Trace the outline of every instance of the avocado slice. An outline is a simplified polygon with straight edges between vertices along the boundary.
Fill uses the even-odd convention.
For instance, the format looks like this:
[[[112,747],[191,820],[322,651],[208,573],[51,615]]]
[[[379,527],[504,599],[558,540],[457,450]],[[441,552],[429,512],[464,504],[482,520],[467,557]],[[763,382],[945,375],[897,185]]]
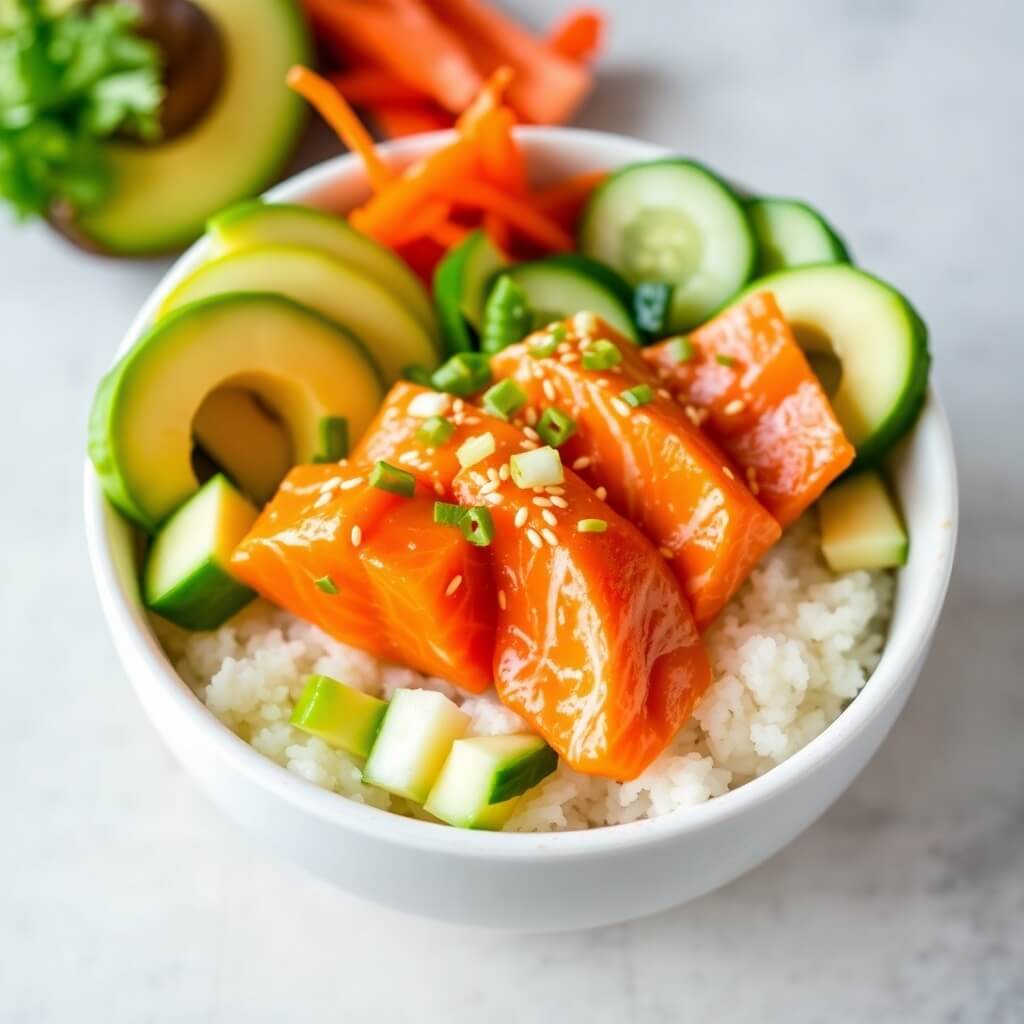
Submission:
[[[321,424],[324,417],[345,416],[354,440],[364,432],[384,395],[379,371],[359,341],[341,327],[282,295],[238,292],[194,303],[167,317],[144,335],[102,380],[94,400],[89,423],[89,453],[108,499],[130,518],[152,531],[199,487],[191,463],[193,421],[207,394],[225,385],[242,388],[255,395],[287,428],[296,462],[312,462],[321,449]]]
[[[311,50],[306,25],[295,0],[262,0],[255,12],[252,0],[195,0],[218,28],[224,56],[224,73],[218,93],[206,114],[184,133],[152,146],[120,141],[107,147],[116,184],[111,197],[95,210],[76,216],[68,233],[110,254],[129,256],[151,255],[179,248],[201,235],[208,216],[226,205],[260,192],[274,179],[293,149],[305,118],[304,102],[284,85],[287,69],[297,63],[309,63]]]
[[[390,250],[353,228],[341,216],[296,204],[270,203],[258,199],[242,201],[218,213],[208,223],[207,230],[212,256],[217,257],[242,250],[271,245],[300,246],[316,250],[350,265],[376,280],[400,300],[423,325],[436,342],[439,335],[437,317],[424,287],[403,261]]]
[[[400,377],[403,369],[412,364],[436,367],[439,357],[433,339],[422,324],[387,287],[354,266],[314,250],[296,246],[270,245],[233,252],[200,265],[196,270],[177,286],[161,305],[160,316],[191,302],[213,295],[246,290],[276,292],[300,302],[350,330],[367,345],[389,384]]]

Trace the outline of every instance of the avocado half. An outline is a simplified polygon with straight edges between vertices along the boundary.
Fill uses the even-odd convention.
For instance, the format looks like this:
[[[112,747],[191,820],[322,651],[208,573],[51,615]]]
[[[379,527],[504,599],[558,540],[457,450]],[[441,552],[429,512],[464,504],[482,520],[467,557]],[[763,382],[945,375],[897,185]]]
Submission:
[[[305,103],[285,86],[285,74],[294,63],[309,63],[311,46],[305,21],[295,0],[193,0],[218,28],[224,63],[220,88],[209,110],[187,131],[155,146],[121,141],[108,147],[116,184],[110,198],[95,210],[75,216],[70,223],[58,225],[77,242],[112,255],[145,256],[168,252],[189,244],[203,232],[207,218],[225,206],[263,191],[274,179],[293,151],[305,118]]]

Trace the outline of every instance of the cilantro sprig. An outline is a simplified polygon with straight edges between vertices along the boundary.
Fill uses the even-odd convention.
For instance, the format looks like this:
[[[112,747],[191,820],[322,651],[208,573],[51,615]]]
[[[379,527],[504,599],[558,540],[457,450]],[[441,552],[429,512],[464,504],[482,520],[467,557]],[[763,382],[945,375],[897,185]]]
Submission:
[[[118,132],[126,132],[146,142],[159,136],[159,109],[163,96],[160,52],[155,45],[132,34],[140,12],[112,2],[51,17],[39,0],[8,0],[0,21],[0,199],[11,205],[19,218],[45,214],[60,200],[82,210],[99,205],[113,187],[110,165],[100,142]]]

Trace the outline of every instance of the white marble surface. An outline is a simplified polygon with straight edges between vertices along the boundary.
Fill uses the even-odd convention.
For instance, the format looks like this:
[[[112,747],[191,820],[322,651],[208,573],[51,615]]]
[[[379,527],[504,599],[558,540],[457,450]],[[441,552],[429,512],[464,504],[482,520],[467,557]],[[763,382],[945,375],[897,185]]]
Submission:
[[[772,862],[719,893],[650,920],[583,934],[516,939],[443,927],[366,906],[267,856],[201,798],[158,743],[129,692],[98,613],[83,546],[79,492],[85,418],[92,389],[118,337],[163,266],[108,263],[76,253],[43,229],[0,226],[2,565],[0,576],[5,705],[0,720],[0,1019],[6,1022],[299,1021],[321,1014],[349,1021],[518,1021],[607,1024],[685,1019],[727,1021],[1015,1022],[1024,1019],[1024,586],[1021,364],[1021,47],[1024,7],[1014,1],[973,3],[899,0],[731,2],[605,1],[616,19],[600,85],[581,122],[670,143],[764,190],[800,194],[830,212],[865,265],[904,287],[932,325],[937,378],[951,409],[961,464],[963,519],[958,566],[934,653],[910,705],[876,760],[830,814]],[[534,0],[516,5],[538,17],[556,4]]]

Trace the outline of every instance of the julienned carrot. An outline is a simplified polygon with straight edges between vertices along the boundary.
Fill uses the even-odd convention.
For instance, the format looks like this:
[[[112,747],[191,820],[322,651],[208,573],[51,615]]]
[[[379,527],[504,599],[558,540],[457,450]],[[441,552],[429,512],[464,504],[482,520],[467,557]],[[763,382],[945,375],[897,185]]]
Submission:
[[[477,127],[476,138],[482,173],[486,179],[513,194],[525,195],[527,185],[525,158],[513,135],[513,129],[516,122],[514,113],[509,108],[501,108],[493,111],[481,119]]]
[[[330,75],[330,80],[348,102],[356,106],[364,106],[375,107],[381,104],[397,104],[422,103],[425,95],[387,71],[372,67],[356,67]]]
[[[386,188],[394,180],[394,175],[377,153],[373,140],[356,114],[334,86],[328,81],[309,69],[297,64],[289,70],[286,80],[288,86],[301,95],[310,103],[339,136],[348,148],[362,158],[370,185],[378,192]]]
[[[535,193],[531,199],[534,207],[564,227],[571,229],[575,227],[584,206],[595,188],[603,182],[608,175],[608,171],[596,170],[574,175]]]
[[[409,220],[395,236],[392,243],[396,247],[408,244],[420,238],[427,237],[433,237],[434,232],[443,225],[447,223],[452,209],[452,202],[441,199],[436,199],[428,202],[413,216]]]
[[[591,81],[588,71],[578,62],[565,58],[516,23],[481,0],[428,0],[431,10],[457,37],[476,66],[487,73],[503,65],[510,65],[517,74],[507,93],[510,105],[527,121],[540,124],[561,123],[569,119],[588,91]]]
[[[464,139],[459,140],[438,150],[410,167],[389,187],[352,212],[349,219],[353,226],[385,244],[390,244],[411,217],[415,215],[426,201],[440,196],[451,198],[446,189],[457,193],[462,183],[468,179],[476,168],[477,158],[474,147]]]
[[[486,81],[474,100],[459,117],[456,126],[461,133],[471,135],[483,119],[503,106],[504,96],[514,77],[515,73],[511,67],[504,65],[495,70]]]
[[[402,81],[437,101],[444,108],[456,113],[464,110],[480,89],[482,77],[456,36],[418,0],[316,0],[302,0],[307,11],[324,33],[336,38],[341,49],[353,49],[386,69]]]
[[[547,44],[552,50],[569,59],[577,61],[586,61],[593,58],[601,47],[606,20],[601,12],[589,8],[569,12],[547,36]]]
[[[415,103],[385,103],[368,105],[367,109],[379,132],[388,139],[400,138],[415,134],[448,129],[455,123],[452,115],[430,102],[421,102]]]
[[[538,211],[526,200],[509,194],[494,186],[482,181],[466,179],[453,183],[445,183],[440,193],[457,204],[497,215],[511,227],[545,248],[554,251],[570,251],[573,247],[573,240],[570,234],[544,214]]]

